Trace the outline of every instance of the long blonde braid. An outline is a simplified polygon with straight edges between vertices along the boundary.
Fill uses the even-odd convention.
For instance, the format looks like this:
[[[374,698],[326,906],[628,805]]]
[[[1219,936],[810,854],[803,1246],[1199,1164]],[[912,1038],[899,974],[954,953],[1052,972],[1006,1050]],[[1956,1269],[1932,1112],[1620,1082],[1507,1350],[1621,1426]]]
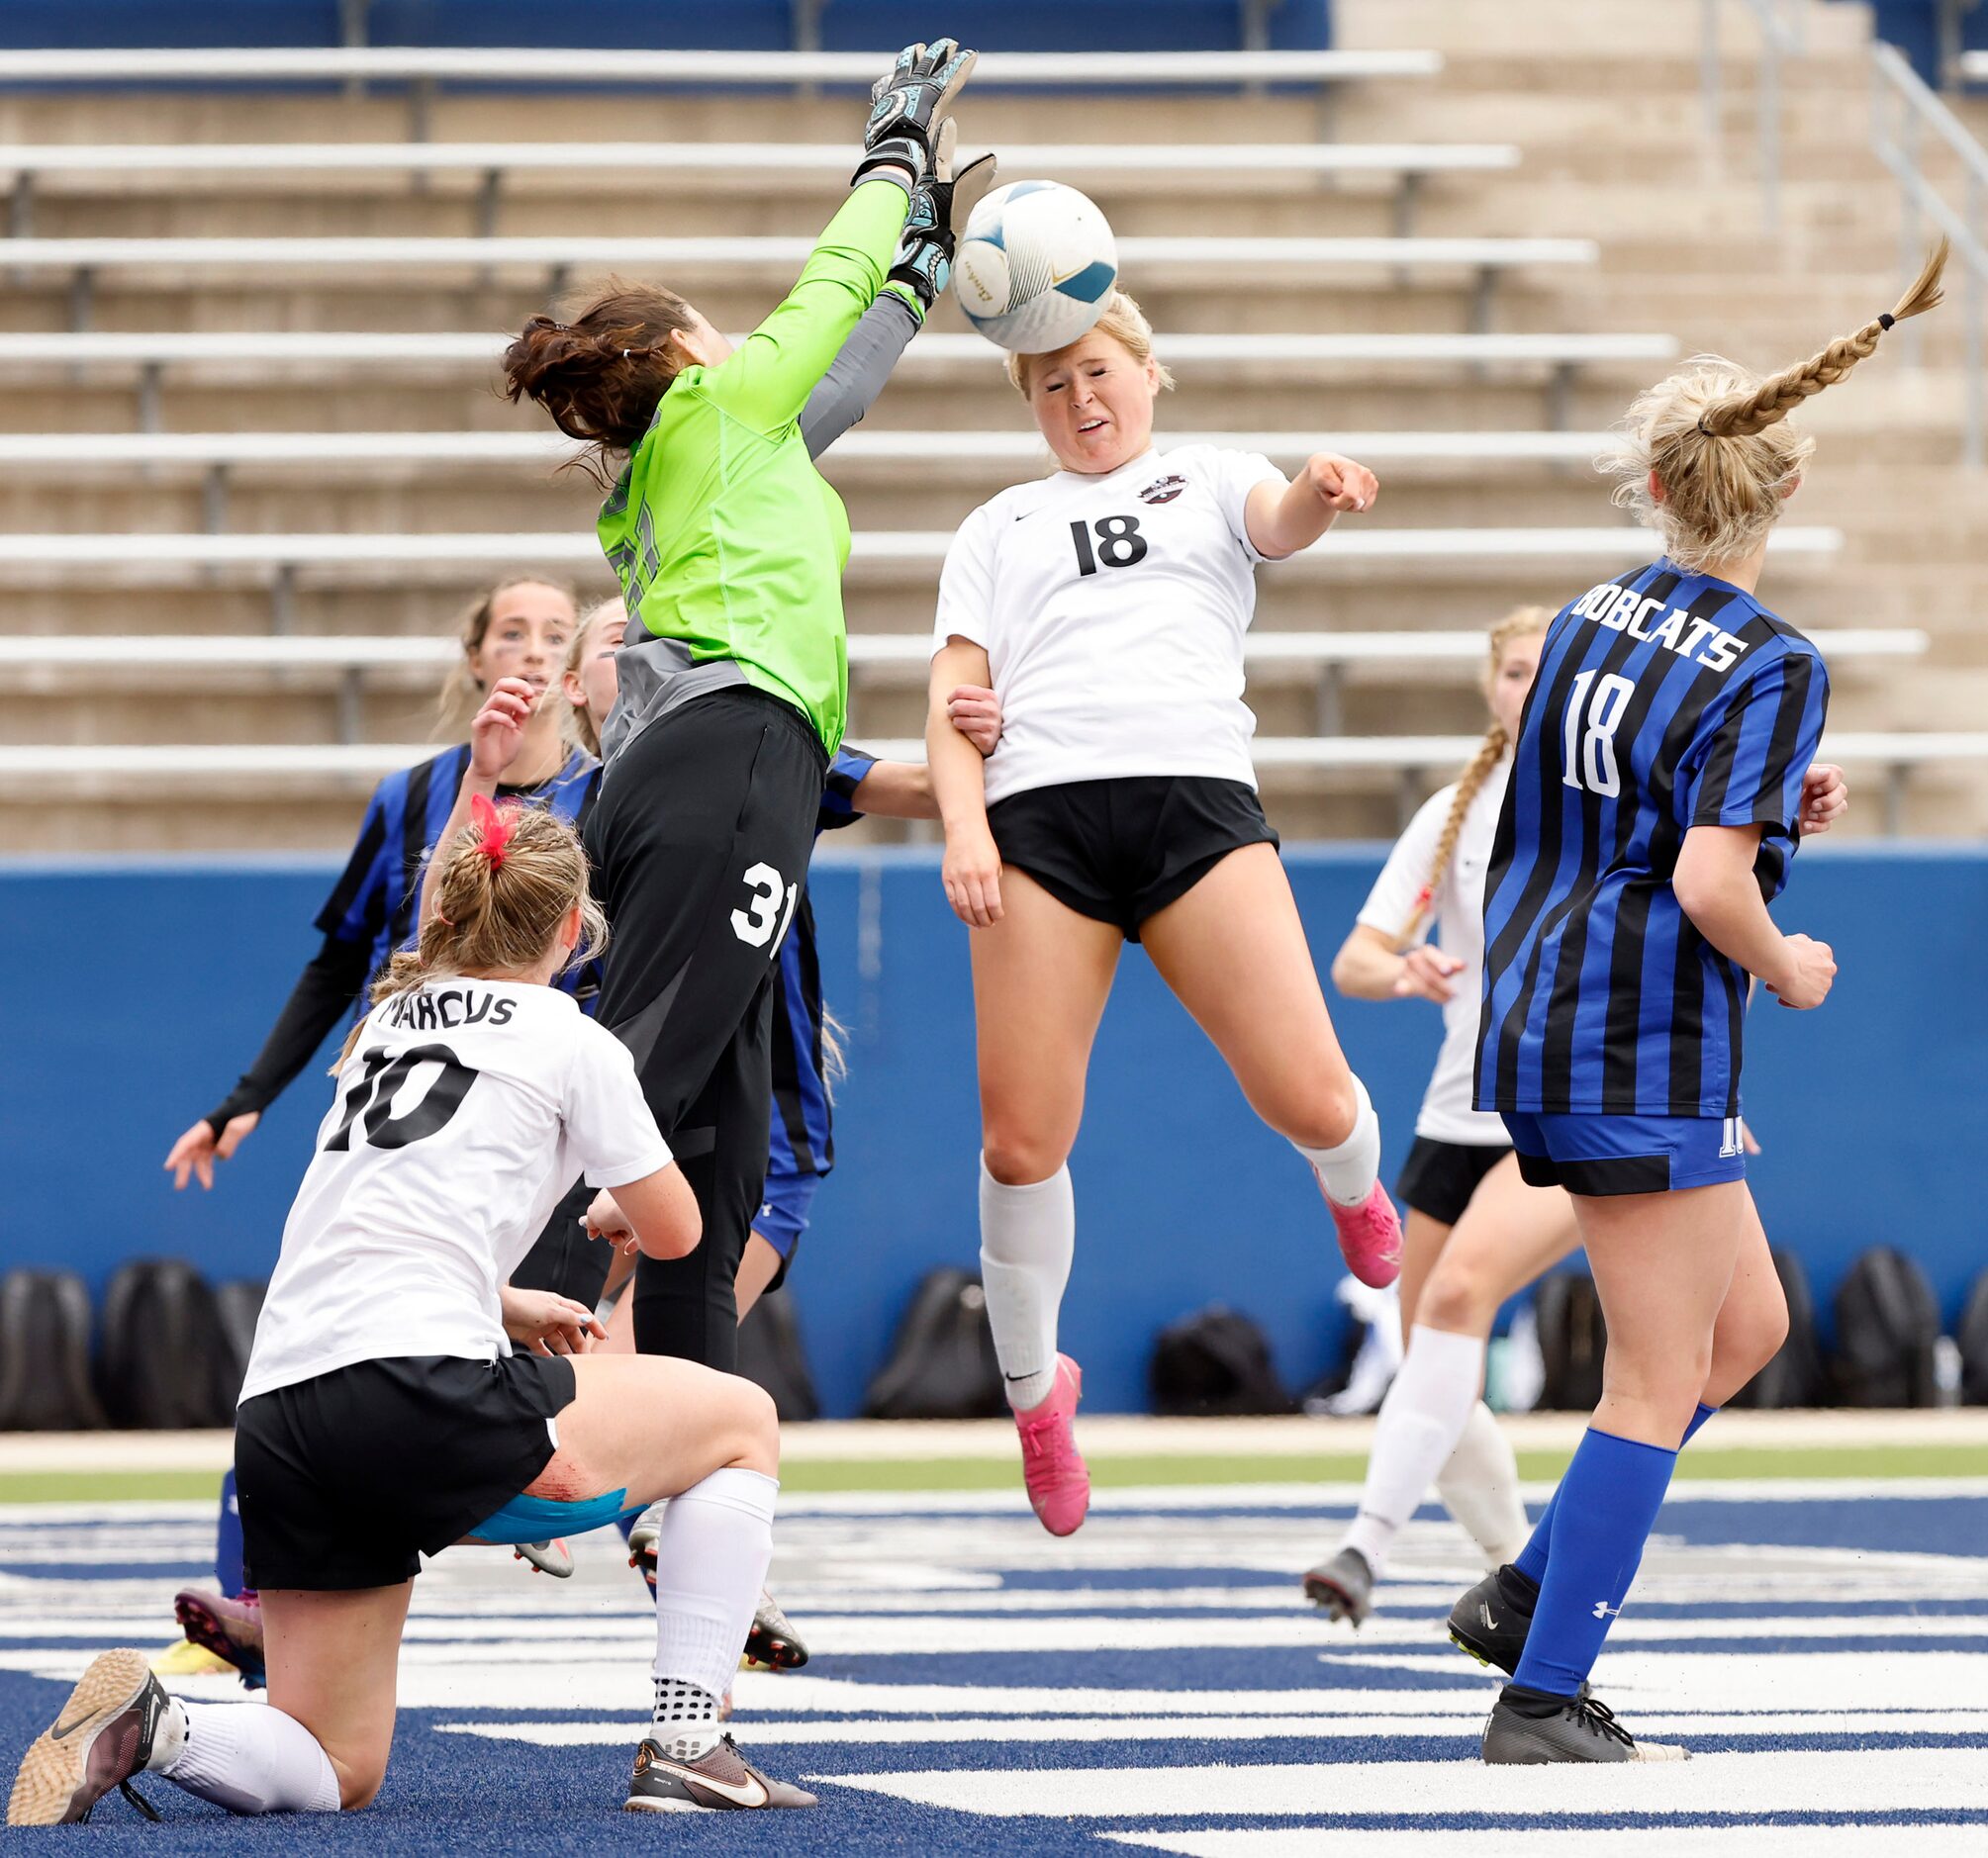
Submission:
[[[1787,418],[1807,399],[1840,381],[1874,350],[1891,325],[1936,307],[1948,246],[1942,239],[1896,307],[1795,366],[1761,379],[1746,367],[1714,354],[1697,354],[1677,372],[1638,396],[1617,427],[1614,445],[1597,463],[1603,474],[1617,478],[1612,500],[1663,534],[1665,556],[1685,573],[1698,573],[1746,556],[1765,540],[1814,450],[1814,441]],[[1663,492],[1660,499],[1650,490],[1653,475]]]
[[[1469,807],[1508,749],[1509,739],[1501,724],[1492,722],[1476,752],[1463,770],[1438,843],[1429,877],[1418,893],[1412,913],[1395,937],[1395,952],[1405,952],[1428,916],[1452,862],[1461,829]],[[1487,642],[1488,654],[1487,680],[1495,675],[1507,648],[1518,639],[1545,632],[1552,616],[1545,606],[1531,605],[1515,609],[1490,629]]]
[[[1883,334],[1898,322],[1929,312],[1941,301],[1941,279],[1948,254],[1948,240],[1941,237],[1917,279],[1889,313],[1881,314],[1852,334],[1833,341],[1805,362],[1771,376],[1751,392],[1724,398],[1707,409],[1696,423],[1705,435],[1716,438],[1752,436],[1784,418],[1806,399],[1841,381],[1857,363],[1873,354]]]

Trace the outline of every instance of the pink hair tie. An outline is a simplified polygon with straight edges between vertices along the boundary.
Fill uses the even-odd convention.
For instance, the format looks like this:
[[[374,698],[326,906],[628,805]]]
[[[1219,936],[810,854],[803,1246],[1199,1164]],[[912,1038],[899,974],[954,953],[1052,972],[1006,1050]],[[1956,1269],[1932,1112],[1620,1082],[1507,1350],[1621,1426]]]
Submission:
[[[481,834],[481,842],[477,848],[488,860],[493,871],[501,868],[506,859],[513,829],[505,814],[483,794],[474,794],[471,800],[472,817]]]

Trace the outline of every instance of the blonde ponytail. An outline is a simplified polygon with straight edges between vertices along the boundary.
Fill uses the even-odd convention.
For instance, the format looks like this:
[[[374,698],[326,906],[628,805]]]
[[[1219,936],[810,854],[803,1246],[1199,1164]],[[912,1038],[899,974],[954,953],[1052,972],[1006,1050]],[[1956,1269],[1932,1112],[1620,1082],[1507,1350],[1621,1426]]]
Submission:
[[[1418,894],[1414,908],[1394,939],[1397,954],[1408,950],[1429,914],[1452,863],[1463,824],[1469,808],[1510,745],[1504,727],[1494,722],[1461,775],[1436,849],[1431,872]],[[1492,627],[1487,637],[1488,675],[1494,677],[1506,651],[1517,639],[1545,633],[1552,617],[1544,606],[1530,605],[1517,608]]]
[[[435,906],[423,925],[416,948],[398,950],[371,989],[372,1006],[437,977],[475,971],[528,971],[544,958],[564,917],[577,904],[581,910],[581,936],[567,967],[593,959],[606,948],[608,924],[589,892],[587,861],[572,827],[545,808],[514,801],[494,805],[479,794],[472,802],[473,823],[460,830],[445,859],[428,869],[425,882],[436,886]],[[366,1022],[354,1025],[332,1069],[334,1075],[349,1057]]]
[[[1923,314],[1941,303],[1940,281],[1948,252],[1943,238],[1929,257],[1919,276],[1894,308],[1804,361],[1764,380],[1736,363],[1711,353],[1695,356],[1678,372],[1636,398],[1618,428],[1616,445],[1596,463],[1603,474],[1619,479],[1612,499],[1663,535],[1666,558],[1689,574],[1749,556],[1764,541],[1814,449],[1814,441],[1787,422],[1802,402],[1845,378],[1898,322]],[[1653,474],[1663,494],[1658,499],[1650,489]]]
[[[1890,312],[1881,314],[1849,336],[1839,338],[1801,364],[1775,374],[1750,392],[1728,396],[1709,406],[1696,422],[1700,432],[1711,438],[1751,437],[1785,418],[1805,400],[1840,382],[1857,363],[1874,353],[1881,338],[1895,324],[1928,312],[1942,301],[1940,283],[1948,254],[1948,241],[1942,236],[1914,283]]]

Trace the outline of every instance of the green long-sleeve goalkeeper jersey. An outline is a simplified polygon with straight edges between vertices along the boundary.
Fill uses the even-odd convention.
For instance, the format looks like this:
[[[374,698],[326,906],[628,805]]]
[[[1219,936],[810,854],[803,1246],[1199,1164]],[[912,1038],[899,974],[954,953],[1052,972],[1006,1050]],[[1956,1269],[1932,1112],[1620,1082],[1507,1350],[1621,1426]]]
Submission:
[[[653,636],[681,641],[696,665],[728,658],[749,684],[793,702],[807,716],[831,755],[840,744],[847,711],[847,654],[840,581],[851,543],[846,509],[810,461],[797,421],[809,394],[884,282],[908,209],[903,190],[886,180],[859,186],[827,226],[789,297],[720,365],[687,367],[676,377],[601,512],[598,531],[631,615]]]

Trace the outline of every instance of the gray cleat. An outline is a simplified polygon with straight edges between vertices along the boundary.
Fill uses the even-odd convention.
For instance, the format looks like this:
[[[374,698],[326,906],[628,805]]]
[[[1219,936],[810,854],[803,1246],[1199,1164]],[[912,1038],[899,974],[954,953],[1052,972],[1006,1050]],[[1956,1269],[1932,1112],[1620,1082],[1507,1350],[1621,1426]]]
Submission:
[[[1502,1692],[1486,1723],[1480,1750],[1484,1763],[1496,1765],[1676,1761],[1689,1759],[1689,1751],[1678,1745],[1639,1742],[1615,1721],[1612,1711],[1589,1695],[1561,1699],[1508,1684]]]
[[[1373,1614],[1373,1575],[1368,1561],[1360,1551],[1348,1545],[1303,1576],[1304,1593],[1334,1622],[1349,1621],[1356,1628]]]

